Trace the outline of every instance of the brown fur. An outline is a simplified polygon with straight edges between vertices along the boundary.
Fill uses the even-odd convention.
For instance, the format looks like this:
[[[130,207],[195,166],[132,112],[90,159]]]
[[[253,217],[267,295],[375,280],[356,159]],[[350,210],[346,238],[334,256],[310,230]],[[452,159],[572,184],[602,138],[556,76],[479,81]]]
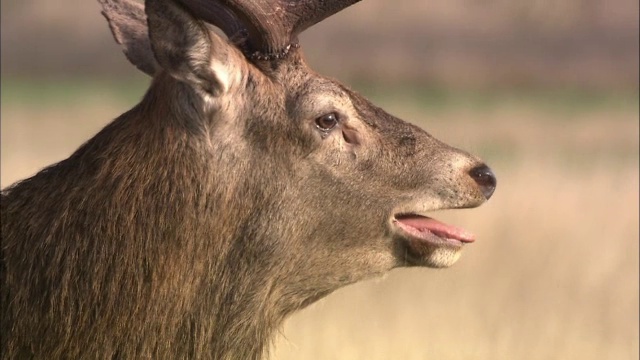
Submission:
[[[66,159],[2,191],[1,303],[2,358],[199,359],[258,359],[264,357],[271,337],[286,316],[345,285],[382,273],[402,265],[448,266],[456,252],[434,248],[419,256],[408,251],[406,241],[391,230],[390,219],[395,213],[480,205],[485,200],[467,171],[481,162],[472,156],[441,143],[418,128],[385,113],[354,92],[307,69],[300,51],[293,51],[285,61],[251,64],[234,46],[209,31],[208,27],[171,2],[148,1],[149,33],[155,58],[143,60],[161,67],[141,103],[115,120]],[[314,119],[333,110],[342,115],[339,126],[326,134],[316,129]]]

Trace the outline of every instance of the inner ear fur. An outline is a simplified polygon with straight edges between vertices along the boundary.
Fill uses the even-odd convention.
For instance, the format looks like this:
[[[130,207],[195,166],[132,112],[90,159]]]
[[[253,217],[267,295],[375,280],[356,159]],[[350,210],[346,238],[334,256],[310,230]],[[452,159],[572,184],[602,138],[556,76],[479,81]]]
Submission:
[[[189,83],[214,96],[218,96],[227,90],[227,85],[223,79],[227,79],[234,68],[231,64],[233,53],[231,45],[210,30],[205,23],[195,18],[184,8],[174,1],[160,0],[145,0],[145,9],[147,16],[149,38],[152,50],[158,65],[176,79]]]

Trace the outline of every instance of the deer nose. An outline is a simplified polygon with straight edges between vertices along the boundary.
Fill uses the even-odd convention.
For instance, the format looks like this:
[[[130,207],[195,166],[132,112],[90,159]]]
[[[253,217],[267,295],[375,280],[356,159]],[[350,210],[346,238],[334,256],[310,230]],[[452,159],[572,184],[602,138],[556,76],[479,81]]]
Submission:
[[[474,168],[469,171],[469,174],[473,180],[477,183],[480,189],[487,200],[491,197],[495,190],[497,182],[495,175],[492,171],[488,166],[483,164]]]

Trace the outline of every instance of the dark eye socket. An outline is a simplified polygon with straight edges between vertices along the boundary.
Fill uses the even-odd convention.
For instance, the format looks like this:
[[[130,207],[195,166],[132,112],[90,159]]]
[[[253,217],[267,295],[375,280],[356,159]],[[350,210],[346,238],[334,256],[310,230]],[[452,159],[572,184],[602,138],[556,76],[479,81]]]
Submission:
[[[333,129],[338,123],[338,121],[339,117],[337,113],[333,112],[331,112],[316,118],[315,122],[317,127],[321,130],[324,131],[328,131]]]

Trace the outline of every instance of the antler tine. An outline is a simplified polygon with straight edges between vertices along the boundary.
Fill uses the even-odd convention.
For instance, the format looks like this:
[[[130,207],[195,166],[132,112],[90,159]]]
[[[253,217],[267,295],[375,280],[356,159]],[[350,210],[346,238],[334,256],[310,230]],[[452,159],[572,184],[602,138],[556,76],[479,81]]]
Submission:
[[[282,58],[286,56],[291,47],[298,47],[297,35],[311,26],[361,0],[225,0],[176,0],[185,6],[197,17],[219,27],[231,38],[240,33],[247,35],[243,50],[253,59],[269,60]]]
[[[176,0],[185,6],[194,16],[218,27],[231,39],[232,39],[240,33],[244,33],[246,30],[244,26],[232,10],[217,2],[209,0]]]
[[[291,47],[297,47],[297,35],[309,27],[351,5],[361,0],[296,0],[220,0],[226,5],[241,19],[247,28],[248,36],[248,49],[251,57],[265,60],[284,58]]]

